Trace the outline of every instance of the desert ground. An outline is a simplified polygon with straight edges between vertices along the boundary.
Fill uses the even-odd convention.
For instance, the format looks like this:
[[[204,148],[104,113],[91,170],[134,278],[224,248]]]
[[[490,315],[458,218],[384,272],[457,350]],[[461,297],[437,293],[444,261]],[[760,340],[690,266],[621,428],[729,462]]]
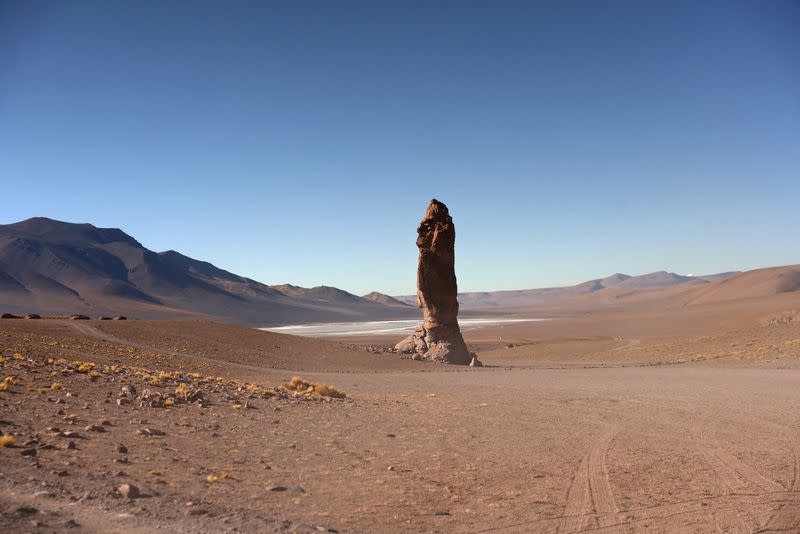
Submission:
[[[86,321],[13,319],[0,321],[0,374],[6,387],[0,393],[0,430],[6,437],[0,450],[0,516],[6,532],[646,532],[800,532],[800,313],[797,293],[693,306],[550,310],[554,320],[467,330],[464,337],[486,366],[470,368],[400,359],[397,354],[369,352],[366,347],[391,345],[399,336],[311,339],[201,321]],[[546,310],[514,310],[516,316],[541,316]],[[282,388],[295,375],[309,382]]]

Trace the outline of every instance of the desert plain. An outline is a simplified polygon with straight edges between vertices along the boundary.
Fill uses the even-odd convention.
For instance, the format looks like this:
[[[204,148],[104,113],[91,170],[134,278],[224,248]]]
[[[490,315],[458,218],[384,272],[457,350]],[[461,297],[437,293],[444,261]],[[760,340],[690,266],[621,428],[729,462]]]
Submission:
[[[6,532],[800,532],[800,320],[800,295],[797,291],[746,293],[774,271],[765,271],[723,287],[724,297],[704,298],[683,288],[644,290],[620,299],[568,300],[535,308],[505,310],[509,316],[549,319],[464,330],[464,338],[486,367],[473,368],[401,359],[397,353],[375,351],[398,341],[397,335],[318,338],[298,337],[207,321],[91,321],[5,319],[0,322],[0,370],[5,388],[0,393],[0,426],[6,446],[0,449],[0,516]]]

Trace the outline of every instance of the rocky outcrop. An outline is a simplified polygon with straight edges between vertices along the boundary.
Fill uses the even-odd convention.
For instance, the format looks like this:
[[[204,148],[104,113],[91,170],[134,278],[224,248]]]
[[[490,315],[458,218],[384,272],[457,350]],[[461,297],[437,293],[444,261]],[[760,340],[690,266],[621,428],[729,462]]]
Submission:
[[[396,345],[397,351],[416,359],[466,365],[472,362],[474,355],[469,352],[461,334],[457,320],[458,311],[457,286],[454,265],[455,228],[447,207],[437,200],[432,199],[418,229],[417,245],[419,249],[417,280],[417,305],[423,312],[423,324],[417,327],[414,333]]]

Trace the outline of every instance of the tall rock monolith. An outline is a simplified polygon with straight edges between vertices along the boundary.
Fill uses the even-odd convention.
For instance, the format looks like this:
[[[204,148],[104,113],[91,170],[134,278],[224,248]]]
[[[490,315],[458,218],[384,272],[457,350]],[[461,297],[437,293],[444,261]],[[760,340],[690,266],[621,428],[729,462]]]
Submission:
[[[457,319],[459,305],[457,299],[457,284],[455,272],[455,227],[446,205],[433,198],[430,203],[417,231],[418,235],[416,243],[419,249],[419,255],[417,277],[417,303],[423,314],[424,323],[417,327],[416,332],[396,345],[396,349],[403,354],[410,354],[414,358],[456,364],[480,364],[468,350],[461,334]]]

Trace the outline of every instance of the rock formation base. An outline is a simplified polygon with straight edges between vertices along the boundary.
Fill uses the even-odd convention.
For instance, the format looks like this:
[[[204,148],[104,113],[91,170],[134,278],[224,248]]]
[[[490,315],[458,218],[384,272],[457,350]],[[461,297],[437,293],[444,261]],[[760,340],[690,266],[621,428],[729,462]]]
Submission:
[[[394,349],[412,359],[419,360],[434,361],[444,363],[478,366],[482,366],[475,355],[468,350],[466,345],[457,326],[453,328],[447,327],[439,327],[435,329],[426,329],[422,326],[417,326],[414,333],[397,344]]]

